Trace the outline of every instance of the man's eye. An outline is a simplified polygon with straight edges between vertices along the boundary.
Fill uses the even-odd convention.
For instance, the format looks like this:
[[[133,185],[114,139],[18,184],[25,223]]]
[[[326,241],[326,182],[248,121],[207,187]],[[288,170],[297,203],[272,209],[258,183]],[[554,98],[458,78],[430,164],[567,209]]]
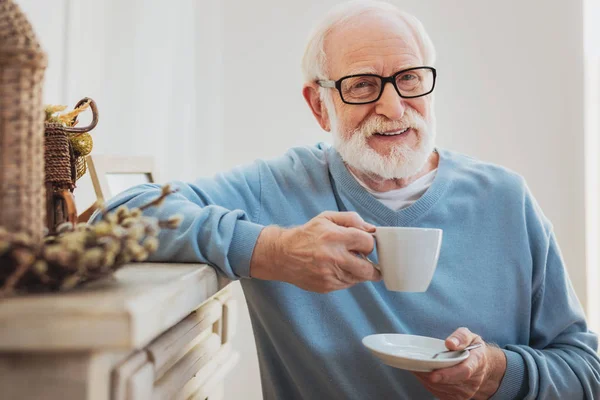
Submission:
[[[353,89],[360,89],[373,87],[373,83],[368,81],[361,81],[363,82],[358,82],[353,85]]]
[[[418,79],[418,77],[416,75],[412,74],[406,74],[401,76],[400,80],[404,81],[408,81]]]

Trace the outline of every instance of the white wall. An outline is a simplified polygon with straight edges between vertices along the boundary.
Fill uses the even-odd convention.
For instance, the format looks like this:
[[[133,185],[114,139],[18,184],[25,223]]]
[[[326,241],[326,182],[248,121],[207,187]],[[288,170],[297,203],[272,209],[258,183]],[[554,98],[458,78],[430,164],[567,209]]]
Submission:
[[[101,112],[101,121],[95,133],[95,152],[123,154],[153,154],[157,159],[162,177],[190,179],[262,157],[278,156],[289,147],[330,139],[315,123],[301,96],[300,61],[307,33],[315,20],[337,0],[282,1],[278,0],[184,0],[168,3],[156,0],[54,0],[48,3],[35,0],[16,0],[28,12],[50,55],[45,97],[47,102],[73,104],[84,95],[96,98]],[[439,79],[436,94],[439,145],[508,166],[526,177],[534,194],[553,223],[573,282],[582,303],[587,301],[585,265],[584,202],[582,0],[507,0],[502,2],[429,0],[392,1],[421,18],[437,47]],[[254,343],[247,313],[242,313],[235,345],[244,354],[227,388],[228,399],[260,399],[260,387]]]
[[[48,66],[45,72],[44,91],[44,103],[62,104],[65,100],[64,69],[66,26],[65,22],[67,9],[66,6],[68,0],[55,0],[52,2],[42,2],[34,0],[17,0],[17,3],[27,15],[34,28],[37,35],[44,49],[50,56],[48,60]]]
[[[600,330],[600,294],[597,289],[600,282],[600,249],[598,245],[600,241],[600,161],[598,157],[600,153],[600,28],[598,24],[600,18],[600,0],[584,0],[585,52],[585,124],[586,138],[585,142],[586,160],[586,248],[587,273],[588,315],[590,324],[596,331]]]
[[[74,105],[83,96],[90,96],[97,102],[100,113],[100,121],[93,133],[95,153],[155,155],[162,180],[179,179],[192,179],[200,175],[211,175],[221,169],[223,128],[222,71],[222,43],[220,39],[223,20],[220,0],[179,0],[166,6],[162,0],[61,0],[49,2],[34,0],[16,0],[30,17],[50,60],[46,77],[44,98],[47,103]]]
[[[179,0],[166,6],[162,0],[56,0],[50,1],[16,0],[30,18],[49,57],[49,67],[46,72],[44,97],[45,103],[73,105],[83,97],[91,97],[97,102],[100,115],[99,124],[92,134],[94,141],[93,154],[132,155],[151,155],[155,157],[158,181],[177,179],[190,180],[201,175],[209,176],[222,169],[223,139],[223,80],[221,31],[223,23],[221,0]],[[85,210],[94,200],[91,182],[87,175],[78,181],[75,196],[78,210]],[[89,116],[87,112],[82,118],[82,125]]]

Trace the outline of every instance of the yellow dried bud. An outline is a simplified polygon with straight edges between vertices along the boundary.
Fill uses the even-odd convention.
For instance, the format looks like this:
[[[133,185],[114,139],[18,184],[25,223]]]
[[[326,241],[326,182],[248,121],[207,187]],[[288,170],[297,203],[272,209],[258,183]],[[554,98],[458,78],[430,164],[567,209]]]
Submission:
[[[45,236],[43,240],[44,244],[52,244],[57,242],[57,237],[55,236]]]
[[[140,218],[138,217],[142,216],[142,210],[141,210],[138,208],[134,208],[130,210],[130,216],[134,218]]]
[[[83,242],[76,238],[74,238],[71,240],[62,241],[64,250],[65,250],[72,253],[77,255],[81,254],[84,250]]]
[[[125,249],[132,252],[137,251],[138,251],[141,249],[143,249],[141,245],[134,239],[133,239],[130,238],[125,241]]]
[[[93,230],[93,227],[87,223],[85,223],[81,222],[83,223],[78,223],[75,228],[76,231],[81,232],[89,232]]]
[[[65,266],[69,264],[71,253],[62,248],[62,246],[58,244],[53,244],[44,248],[45,259],[54,262],[58,263]]]
[[[127,235],[127,229],[124,228],[118,225],[112,228],[112,234],[118,238],[126,237]]]
[[[13,235],[13,241],[17,244],[24,246],[28,246],[32,244],[32,241],[29,235],[23,232],[18,232]]]
[[[42,274],[46,273],[48,268],[46,261],[42,260],[38,260],[33,264],[33,268],[37,273]]]
[[[149,237],[153,237],[158,238],[158,237],[160,233],[160,228],[158,227],[155,228],[153,227],[149,229],[148,228],[150,227],[147,227],[146,230],[146,235]]]
[[[183,215],[179,214],[177,214],[168,218],[165,225],[168,229],[174,229],[178,228],[183,220]]]
[[[136,241],[129,238],[126,242],[124,255],[129,256],[135,261],[141,261],[147,257],[147,253],[145,249]]]
[[[14,250],[12,254],[16,261],[18,265],[30,265],[34,262],[36,258],[34,254],[30,251],[29,251],[25,249],[19,248]]]
[[[106,254],[105,252],[104,259],[102,265],[104,267],[110,267],[114,265],[116,257],[116,253],[112,252],[107,252]]]
[[[104,251],[99,248],[94,248],[84,252],[80,262],[81,262],[83,266],[94,269],[94,268],[98,268],[102,266],[104,259]]]
[[[73,230],[73,224],[70,222],[62,222],[56,229],[57,233],[59,234]]]
[[[148,237],[143,241],[143,246],[149,253],[153,253],[154,252],[158,249],[159,245],[159,240],[155,237]]]
[[[133,259],[135,261],[139,262],[143,261],[147,259],[149,255],[147,251],[142,248],[142,250],[132,253]]]
[[[105,220],[111,224],[117,224],[118,220],[117,216],[113,213],[109,213],[105,216]]]
[[[123,205],[117,209],[116,214],[119,220],[123,220],[129,216],[129,210],[127,206]]]
[[[164,195],[169,194],[171,191],[171,186],[170,184],[166,184],[162,186],[161,190],[161,194]]]
[[[145,227],[140,224],[136,224],[127,230],[127,237],[133,239],[137,241],[141,240],[145,234]]]
[[[100,236],[106,236],[111,234],[112,232],[112,228],[110,224],[108,222],[104,221],[100,221],[94,225],[93,226],[95,233]]]
[[[0,241],[0,255],[2,255],[11,249],[11,243],[9,242],[4,241]]]
[[[68,232],[60,236],[59,239],[63,243],[76,241],[76,242],[80,243],[84,243],[87,236],[88,232],[82,231],[71,231],[73,232]]]
[[[62,251],[61,246],[57,244],[53,244],[44,247],[43,252],[46,259],[50,259],[52,260],[56,258],[58,253]]]
[[[66,278],[62,283],[60,287],[61,290],[68,290],[73,288],[78,284],[80,280],[80,277],[77,273]]]
[[[120,249],[120,243],[119,241],[112,238],[113,237],[105,236],[107,237],[103,237],[98,240],[98,244],[104,247],[105,252],[117,253]]]
[[[131,217],[126,217],[120,224],[120,225],[126,228],[130,228],[132,226],[137,223],[137,221],[136,219]]]

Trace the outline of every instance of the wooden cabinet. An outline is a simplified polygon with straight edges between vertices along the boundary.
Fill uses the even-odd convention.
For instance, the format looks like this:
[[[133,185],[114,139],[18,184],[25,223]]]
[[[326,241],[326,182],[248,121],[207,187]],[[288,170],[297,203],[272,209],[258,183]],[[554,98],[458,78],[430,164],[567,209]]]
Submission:
[[[96,400],[223,399],[225,378],[237,362],[239,355],[232,349],[230,340],[235,333],[236,305],[226,282],[219,281],[211,268],[204,265],[178,264],[140,264],[122,269],[114,281],[106,286],[89,287],[78,293],[59,295],[9,299],[0,305],[0,393],[8,399],[92,399]],[[71,332],[58,325],[67,321]],[[35,333],[25,332],[24,327],[35,329]],[[40,314],[50,311],[51,319]],[[28,309],[31,315],[20,314]],[[44,310],[33,308],[36,303]]]

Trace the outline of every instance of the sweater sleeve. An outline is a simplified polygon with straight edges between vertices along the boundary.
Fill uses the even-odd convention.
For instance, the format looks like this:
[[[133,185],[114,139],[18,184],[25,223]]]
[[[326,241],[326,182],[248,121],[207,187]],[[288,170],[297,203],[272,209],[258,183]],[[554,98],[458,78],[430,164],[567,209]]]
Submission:
[[[189,262],[197,262],[211,264],[230,279],[250,278],[250,262],[255,245],[263,226],[258,223],[261,205],[260,165],[258,162],[250,166],[237,168],[209,179],[201,179],[191,183],[175,181],[170,184],[177,192],[166,197],[162,206],[146,209],[143,214],[163,219],[175,214],[183,214],[183,220],[179,228],[174,230],[162,229],[159,235],[160,246],[156,252],[150,256],[150,261]],[[129,208],[138,207],[151,201],[161,194],[161,186],[154,184],[143,184],[131,188],[109,200],[105,208],[110,211],[126,204]],[[98,220],[99,216],[96,212],[90,221]]]
[[[556,240],[549,223],[545,221],[534,200],[529,196],[525,206],[528,222],[529,239],[532,249],[533,275],[532,302],[529,343],[525,345],[510,344],[504,347],[507,360],[507,368],[500,386],[493,399],[587,399],[591,400],[600,398],[600,361],[597,354],[598,346],[597,335],[588,330],[584,314],[570,281]]]

